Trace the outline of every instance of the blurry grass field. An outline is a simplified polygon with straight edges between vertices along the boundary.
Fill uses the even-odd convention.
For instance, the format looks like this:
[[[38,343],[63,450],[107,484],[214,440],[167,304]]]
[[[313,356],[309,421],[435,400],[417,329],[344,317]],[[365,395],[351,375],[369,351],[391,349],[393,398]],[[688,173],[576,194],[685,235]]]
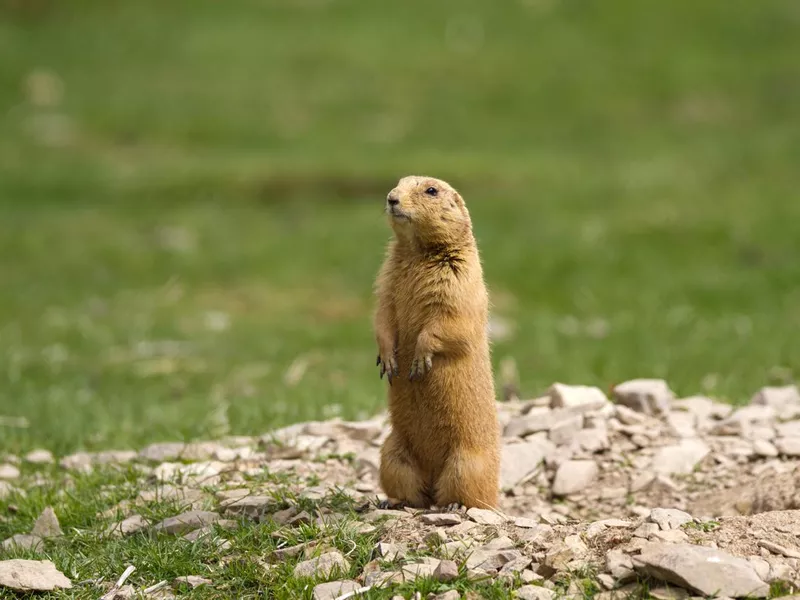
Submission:
[[[800,358],[800,250],[798,189],[800,157],[800,6],[792,0],[688,2],[466,1],[383,3],[337,1],[30,1],[0,0],[0,450],[16,452],[40,445],[61,452],[231,432],[256,434],[289,422],[341,414],[350,419],[382,408],[385,393],[374,366],[370,291],[389,233],[382,214],[383,197],[400,176],[412,173],[444,177],[461,190],[470,207],[497,316],[513,324],[512,336],[494,344],[495,365],[506,355],[518,360],[523,394],[534,395],[555,380],[607,386],[633,376],[666,377],[679,394],[707,392],[737,403],[771,380],[791,378]]]

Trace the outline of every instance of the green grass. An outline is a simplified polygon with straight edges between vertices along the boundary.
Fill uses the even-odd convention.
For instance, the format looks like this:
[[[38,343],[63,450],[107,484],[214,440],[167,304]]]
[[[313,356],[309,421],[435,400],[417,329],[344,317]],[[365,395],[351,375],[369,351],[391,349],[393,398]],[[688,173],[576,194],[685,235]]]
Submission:
[[[68,481],[62,472],[43,472],[47,482],[36,486],[27,479],[35,473],[29,469],[25,479],[27,494],[0,500],[0,510],[12,518],[0,521],[0,541],[16,533],[28,533],[43,509],[52,506],[65,535],[47,540],[39,552],[18,549],[0,552],[3,560],[18,558],[52,561],[73,583],[73,588],[46,594],[37,594],[37,598],[97,599],[107,590],[102,586],[115,582],[130,564],[136,569],[126,582],[140,591],[163,581],[181,597],[209,599],[238,598],[311,599],[314,586],[318,583],[358,577],[375,555],[382,524],[377,520],[374,532],[359,533],[356,528],[360,523],[353,501],[342,494],[333,493],[314,501],[296,497],[288,486],[302,482],[296,477],[254,476],[245,483],[256,493],[267,480],[273,484],[274,505],[269,507],[271,512],[291,504],[316,515],[321,508],[339,514],[342,519],[323,528],[314,522],[292,528],[280,527],[269,519],[262,522],[241,518],[233,530],[213,525],[213,533],[191,543],[176,535],[143,531],[121,538],[107,535],[104,529],[122,519],[123,513],[115,514],[113,509],[121,501],[135,502],[139,491],[154,489],[132,469],[99,470],[89,475],[78,475]],[[361,596],[367,600],[389,598],[398,592],[408,598],[416,591],[438,593],[451,589],[479,591],[486,598],[507,598],[509,584],[489,581],[477,582],[467,580],[466,570],[462,568],[459,578],[446,584],[427,578],[373,590]],[[336,569],[326,577],[300,578],[294,576],[294,568],[301,560],[319,555],[324,551],[338,550],[347,558],[349,570]],[[155,523],[189,509],[186,504],[176,500],[158,500],[135,505],[134,512]],[[273,551],[313,541],[319,543],[308,556],[274,557]],[[192,590],[173,586],[176,578],[195,575],[208,579],[213,583]],[[219,510],[209,485],[205,501],[194,509]],[[403,561],[380,561],[382,570],[400,570]],[[15,598],[7,591],[0,590],[0,598]],[[111,510],[109,515],[101,518],[100,513]]]
[[[525,1],[368,3],[340,0],[214,2],[210,0],[0,1],[0,417],[27,417],[29,428],[0,425],[0,450],[17,453],[41,445],[59,453],[225,433],[259,434],[276,425],[339,414],[351,419],[382,408],[385,384],[378,380],[370,321],[372,283],[389,233],[381,213],[384,195],[402,174],[425,173],[447,178],[462,191],[471,209],[496,312],[515,325],[513,338],[495,343],[493,359],[516,358],[525,395],[537,394],[554,380],[607,386],[630,377],[666,377],[680,395],[707,391],[733,402],[745,401],[761,384],[792,378],[800,356],[800,250],[797,166],[800,162],[800,11],[793,0],[635,2]],[[53,72],[64,88],[53,104],[36,104],[25,86],[31,72]]]

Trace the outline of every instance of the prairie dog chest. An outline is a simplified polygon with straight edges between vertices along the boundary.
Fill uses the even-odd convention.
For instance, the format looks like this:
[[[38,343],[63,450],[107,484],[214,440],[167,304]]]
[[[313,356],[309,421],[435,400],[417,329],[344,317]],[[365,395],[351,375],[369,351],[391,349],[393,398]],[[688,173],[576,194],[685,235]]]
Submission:
[[[451,311],[458,292],[450,274],[445,271],[443,267],[435,263],[412,261],[404,261],[399,264],[394,283],[393,298],[399,329],[409,329],[418,331],[428,320],[437,318],[447,311]]]

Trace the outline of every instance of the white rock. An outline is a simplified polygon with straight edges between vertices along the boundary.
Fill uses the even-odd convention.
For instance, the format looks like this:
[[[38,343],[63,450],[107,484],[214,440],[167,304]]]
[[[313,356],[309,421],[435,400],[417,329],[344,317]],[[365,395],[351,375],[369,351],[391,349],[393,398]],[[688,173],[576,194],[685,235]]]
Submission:
[[[19,470],[16,466],[9,464],[0,464],[0,480],[13,480],[19,478],[20,474]]]
[[[573,420],[576,413],[568,409],[551,409],[544,407],[536,407],[526,414],[512,419],[504,429],[503,436],[508,438],[519,437],[524,437],[534,433],[549,431],[563,422]]]
[[[668,543],[682,543],[690,541],[688,535],[683,531],[679,529],[672,529],[663,531],[661,530],[655,532],[648,538],[650,541],[654,541]]]
[[[500,525],[506,522],[506,518],[505,517],[490,510],[473,507],[467,510],[467,516],[480,525]]]
[[[748,596],[756,598],[763,598],[769,596],[769,586],[759,578],[752,565],[745,559],[734,557],[720,550],[688,544],[651,544],[644,547],[640,555],[632,557],[634,568],[642,574],[683,587],[688,588],[701,595],[718,597],[725,596],[733,598]]]
[[[610,572],[613,577],[620,583],[624,583],[634,578],[635,574],[633,567],[633,563],[630,556],[619,550],[611,550],[606,555],[606,570]]]
[[[754,440],[753,443],[753,451],[759,456],[768,458],[777,457],[779,453],[778,450],[773,443],[765,440]]]
[[[668,508],[655,508],[650,511],[649,520],[653,523],[658,524],[662,530],[678,529],[684,524],[692,521],[693,517],[689,514],[681,510]]]
[[[325,578],[329,577],[337,570],[341,573],[349,572],[350,564],[339,551],[333,551],[322,554],[318,557],[299,562],[294,569],[294,577],[318,577]]]
[[[614,397],[617,402],[633,409],[638,412],[649,415],[656,415],[665,414],[670,411],[671,403],[674,398],[674,394],[665,381],[658,379],[635,379],[616,385],[613,390]]]
[[[673,411],[666,416],[666,420],[670,433],[676,437],[685,438],[696,437],[697,419],[695,415],[687,412]]]
[[[800,437],[800,420],[787,421],[789,422],[778,423],[774,428],[776,432],[778,437]]]
[[[420,516],[420,520],[425,524],[439,527],[443,527],[457,525],[462,522],[461,516],[456,513],[430,513],[428,514],[424,514]]]
[[[6,587],[18,591],[52,591],[58,589],[72,589],[72,583],[64,574],[59,571],[51,561],[47,560],[42,561],[14,559],[10,560],[0,561],[0,588]]]
[[[667,446],[659,448],[653,458],[650,469],[658,474],[687,474],[692,473],[697,464],[709,454],[710,450],[707,444],[698,438],[684,438],[677,445]]]
[[[37,552],[43,549],[43,540],[39,536],[26,534],[17,534],[5,540],[0,545],[5,550],[22,549]]]
[[[550,441],[557,446],[567,444],[573,441],[575,433],[582,430],[584,423],[584,415],[579,413],[564,418],[550,428],[548,435]]]
[[[340,596],[359,589],[361,587],[356,581],[350,580],[337,581],[324,583],[316,585],[313,590],[313,600],[334,600]]]
[[[25,455],[24,459],[27,463],[40,465],[44,464],[51,464],[54,462],[54,458],[51,452],[47,450],[43,449],[38,449],[32,451]]]
[[[542,586],[530,585],[526,585],[519,588],[516,592],[516,597],[520,600],[552,600],[556,597],[555,592]]]
[[[570,495],[581,491],[591,484],[598,475],[599,469],[596,463],[591,460],[570,460],[562,463],[557,470],[552,486],[552,494],[559,496]]]
[[[610,448],[610,444],[607,427],[604,424],[593,427],[583,429],[573,433],[572,442],[572,447],[591,453],[601,452]]]
[[[579,412],[590,412],[603,409],[609,402],[608,398],[598,387],[579,385],[568,385],[560,383],[554,383],[548,391],[550,399],[550,407],[554,409],[560,408],[564,408]]]
[[[0,480],[0,500],[5,499],[10,496],[14,493],[18,493],[18,490],[9,483],[5,481]]]
[[[58,519],[52,507],[46,507],[40,515],[34,524],[31,534],[43,538],[52,538],[59,537],[63,535]]]
[[[178,577],[173,580],[173,586],[187,585],[193,589],[206,585],[210,585],[213,583],[212,580],[198,576],[191,575],[189,576],[184,576]]]
[[[260,496],[256,495],[250,496],[249,495],[231,501],[230,503],[226,503],[225,512],[228,515],[239,515],[251,518],[259,518],[275,500],[270,496]]]
[[[168,518],[154,526],[154,531],[178,535],[184,534],[196,529],[210,525],[219,520],[220,516],[216,512],[202,511],[189,511],[176,516]]]
[[[508,443],[503,445],[501,451],[500,480],[500,488],[504,490],[514,487],[536,471],[540,466],[547,454],[553,450],[553,446],[549,442],[538,439],[521,443]]]
[[[800,436],[795,436],[791,437],[780,437],[775,440],[775,446],[780,454],[792,457],[800,456]]]
[[[762,427],[767,426],[772,426],[776,417],[776,411],[770,406],[754,405],[739,408],[728,417],[710,429],[711,435],[731,435],[738,436],[747,435],[754,426]]]
[[[796,385],[789,385],[785,386],[772,386],[764,387],[752,397],[751,404],[755,405],[770,406],[779,412],[789,405],[800,405],[800,391]]]
[[[92,456],[85,452],[79,452],[64,457],[59,461],[59,465],[65,470],[88,473],[92,471]]]
[[[451,560],[442,560],[435,569],[432,576],[438,581],[443,582],[448,582],[457,578],[459,574],[458,566],[456,562]]]
[[[106,535],[115,536],[120,536],[131,535],[148,527],[149,523],[145,518],[137,514],[135,514],[128,517],[120,522],[109,525],[106,531]]]

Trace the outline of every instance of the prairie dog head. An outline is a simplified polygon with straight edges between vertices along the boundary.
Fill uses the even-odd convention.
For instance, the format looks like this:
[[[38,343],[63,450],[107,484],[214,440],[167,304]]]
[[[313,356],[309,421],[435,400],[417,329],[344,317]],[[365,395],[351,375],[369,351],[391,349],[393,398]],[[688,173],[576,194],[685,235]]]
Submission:
[[[407,176],[400,179],[396,187],[389,192],[386,199],[386,211],[392,228],[399,237],[414,238],[423,243],[443,243],[454,241],[470,231],[471,226],[469,213],[462,197],[453,187],[443,180],[424,176]]]

